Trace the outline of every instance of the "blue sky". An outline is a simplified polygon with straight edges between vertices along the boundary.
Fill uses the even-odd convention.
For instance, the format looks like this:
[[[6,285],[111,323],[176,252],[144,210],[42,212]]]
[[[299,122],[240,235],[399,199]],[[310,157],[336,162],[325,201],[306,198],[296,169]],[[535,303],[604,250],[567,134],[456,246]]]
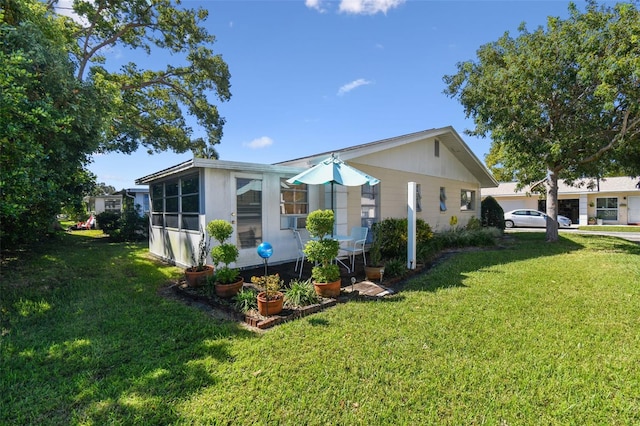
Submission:
[[[470,1],[364,0],[323,1],[313,0],[253,1],[183,1],[187,8],[202,6],[210,11],[205,26],[217,39],[214,49],[230,66],[232,100],[221,104],[212,96],[226,122],[223,139],[217,148],[221,160],[272,163],[428,129],[451,125],[460,133],[475,154],[483,161],[491,141],[464,136],[464,130],[473,127],[458,101],[444,96],[443,75],[455,73],[457,62],[475,59],[475,52],[482,44],[497,40],[506,30],[516,36],[518,26],[524,21],[530,30],[546,24],[546,16],[568,17],[567,1]],[[134,187],[136,179],[190,159],[192,154],[165,153],[150,155],[143,149],[132,155],[114,154],[95,156],[90,168],[98,180],[119,189]],[[133,61],[144,67],[157,68],[158,64],[176,59],[156,55],[149,59],[116,49],[107,54],[112,65]],[[581,9],[585,3],[577,2]]]

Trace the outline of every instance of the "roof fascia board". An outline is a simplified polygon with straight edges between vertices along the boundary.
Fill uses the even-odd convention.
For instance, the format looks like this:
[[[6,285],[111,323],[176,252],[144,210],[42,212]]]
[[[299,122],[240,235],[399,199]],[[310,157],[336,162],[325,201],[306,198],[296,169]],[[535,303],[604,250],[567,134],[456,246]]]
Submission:
[[[227,161],[198,158],[194,158],[185,162],[138,179],[134,182],[138,185],[143,184],[148,184],[154,181],[166,178],[182,172],[197,168],[203,168],[246,172],[275,173],[289,175],[294,175],[306,169],[303,168],[289,166]]]
[[[480,182],[481,186],[490,187],[497,187],[498,183],[481,161],[473,153],[452,126],[447,126],[441,128],[431,129],[395,137],[367,143],[333,151],[344,161],[350,161],[366,155],[431,138],[439,139],[476,178]],[[331,151],[297,159],[281,163],[282,164],[304,161],[311,166],[316,164],[331,154]]]

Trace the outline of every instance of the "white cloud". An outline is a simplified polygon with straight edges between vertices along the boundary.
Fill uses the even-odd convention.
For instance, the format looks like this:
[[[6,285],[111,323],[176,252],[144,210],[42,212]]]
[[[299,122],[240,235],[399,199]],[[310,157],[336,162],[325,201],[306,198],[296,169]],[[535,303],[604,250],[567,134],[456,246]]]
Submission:
[[[327,12],[326,11],[326,9],[322,6],[323,0],[305,0],[305,5],[309,8],[314,9],[321,13]]]
[[[243,145],[252,149],[260,149],[265,148],[272,145],[273,144],[273,140],[266,136],[264,136],[253,140],[252,141],[243,143]]]
[[[386,14],[388,10],[399,6],[407,0],[341,0],[339,10],[341,12],[353,14],[359,14],[372,15],[381,12]]]
[[[361,78],[346,84],[339,88],[338,92],[338,96],[341,96],[357,88],[358,87],[365,85],[372,84],[372,81],[366,80]]]

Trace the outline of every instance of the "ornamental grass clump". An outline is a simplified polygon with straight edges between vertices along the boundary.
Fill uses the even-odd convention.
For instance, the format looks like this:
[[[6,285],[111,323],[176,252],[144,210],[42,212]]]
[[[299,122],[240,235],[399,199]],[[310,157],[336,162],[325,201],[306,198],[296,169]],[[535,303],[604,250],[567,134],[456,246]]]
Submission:
[[[198,272],[202,271],[206,269],[206,260],[209,253],[210,239],[202,228],[200,230],[200,238],[197,253],[192,251],[191,255],[192,265],[189,270],[194,272]]]
[[[311,280],[303,280],[294,279],[290,283],[288,288],[285,293],[285,298],[284,302],[287,307],[295,308],[319,303],[320,299],[315,290]]]

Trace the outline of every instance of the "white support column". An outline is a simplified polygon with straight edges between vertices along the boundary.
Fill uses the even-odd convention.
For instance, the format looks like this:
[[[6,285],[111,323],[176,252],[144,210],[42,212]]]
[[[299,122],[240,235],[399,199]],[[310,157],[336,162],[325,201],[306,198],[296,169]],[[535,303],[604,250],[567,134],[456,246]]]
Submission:
[[[578,225],[587,225],[588,223],[589,212],[588,209],[588,198],[587,194],[580,194],[579,199],[579,221]]]
[[[407,214],[408,223],[407,236],[407,269],[416,269],[416,214],[417,186],[416,182],[408,182],[408,198],[407,203],[408,207]]]

